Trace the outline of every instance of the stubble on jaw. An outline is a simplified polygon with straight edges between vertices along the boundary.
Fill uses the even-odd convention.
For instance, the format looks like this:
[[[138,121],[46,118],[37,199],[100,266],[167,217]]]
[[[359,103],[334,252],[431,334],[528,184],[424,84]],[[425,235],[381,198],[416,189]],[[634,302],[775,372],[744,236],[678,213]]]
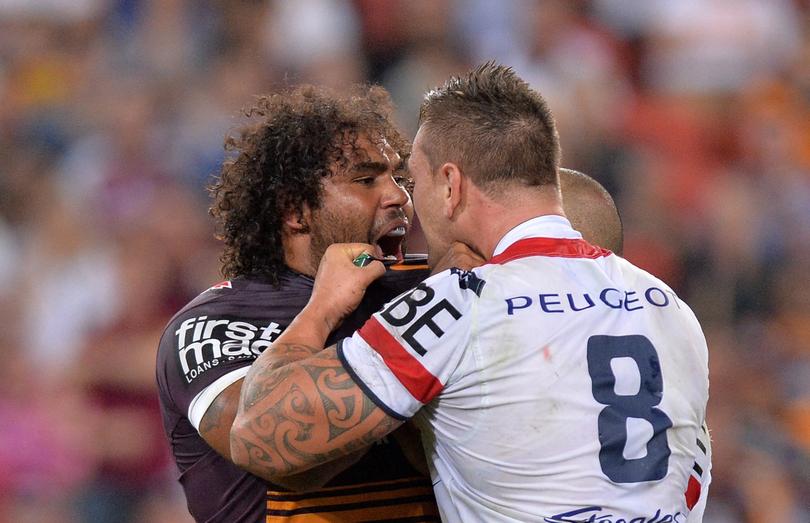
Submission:
[[[375,220],[367,230],[364,224],[355,223],[350,217],[322,209],[318,211],[311,224],[310,260],[312,267],[316,270],[327,248],[334,243],[367,243],[374,246],[376,241],[375,235],[390,222],[401,219],[407,220],[407,215],[402,208],[388,210],[381,220]],[[407,234],[403,239],[402,247],[403,253]]]
[[[316,272],[322,258],[327,248],[334,243],[352,242],[357,241],[357,234],[356,229],[345,216],[341,216],[321,209],[317,212],[312,221],[310,233],[310,264]]]

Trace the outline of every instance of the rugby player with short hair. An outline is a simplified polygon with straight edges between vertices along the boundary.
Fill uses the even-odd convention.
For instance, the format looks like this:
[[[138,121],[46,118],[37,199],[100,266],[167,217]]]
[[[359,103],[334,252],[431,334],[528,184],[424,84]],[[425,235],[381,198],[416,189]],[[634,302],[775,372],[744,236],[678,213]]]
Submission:
[[[245,377],[239,410],[230,433],[233,461],[267,478],[299,473],[384,437],[412,416],[419,424],[443,521],[573,522],[580,521],[684,522],[689,518],[708,475],[707,437],[704,426],[708,389],[707,344],[692,310],[666,284],[608,250],[587,243],[566,218],[558,184],[559,143],[554,121],[544,100],[509,68],[489,63],[426,94],[408,168],[415,182],[413,196],[433,260],[441,260],[460,241],[487,262],[469,271],[453,268],[437,273],[372,316],[357,332],[307,359],[286,363],[287,354],[324,348],[329,332],[354,308],[365,285],[386,272],[378,261],[360,269],[351,259],[374,246],[359,243],[330,246],[323,257],[309,303],[268,351],[259,356]]]
[[[623,227],[620,215],[613,199],[609,192],[594,178],[576,170],[561,167],[558,169],[560,189],[565,215],[574,230],[578,231],[584,239],[593,245],[603,247],[618,255],[623,255]]]
[[[436,521],[438,516],[429,478],[412,467],[393,438],[312,471],[268,482],[235,465],[230,454],[229,433],[238,405],[242,379],[257,356],[271,344],[309,300],[318,263],[328,246],[336,242],[362,242],[375,245],[375,254],[394,263],[382,278],[366,289],[362,305],[332,334],[333,341],[349,334],[384,303],[429,276],[424,261],[404,260],[402,244],[413,217],[405,163],[409,145],[390,122],[391,104],[383,88],[364,88],[344,97],[310,85],[259,98],[249,113],[253,120],[226,144],[232,153],[212,187],[212,211],[223,243],[222,270],[228,280],[209,288],[183,308],[170,322],[161,339],[157,359],[157,378],[164,425],[192,516],[200,522],[329,521],[391,520]],[[285,355],[285,362],[311,354],[303,350]],[[336,394],[336,405],[344,400]],[[308,423],[303,415],[297,422]]]

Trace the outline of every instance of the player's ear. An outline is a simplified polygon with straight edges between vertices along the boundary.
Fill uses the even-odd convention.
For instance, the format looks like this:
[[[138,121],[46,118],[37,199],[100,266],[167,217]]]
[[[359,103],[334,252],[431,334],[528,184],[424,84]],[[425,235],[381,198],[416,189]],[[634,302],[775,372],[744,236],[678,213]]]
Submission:
[[[301,209],[294,209],[287,211],[284,215],[284,226],[293,234],[308,234],[310,231],[311,218],[312,214],[308,206],[303,205]]]
[[[458,165],[448,162],[441,166],[440,171],[443,193],[443,210],[445,215],[448,219],[452,218],[456,210],[462,202],[462,182],[463,174]]]

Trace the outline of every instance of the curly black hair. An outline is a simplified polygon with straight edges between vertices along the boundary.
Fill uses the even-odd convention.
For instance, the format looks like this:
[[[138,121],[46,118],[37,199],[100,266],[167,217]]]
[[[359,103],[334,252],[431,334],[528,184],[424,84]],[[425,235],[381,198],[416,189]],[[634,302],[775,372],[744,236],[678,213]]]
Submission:
[[[233,153],[223,163],[219,175],[208,188],[213,201],[209,211],[218,224],[217,236],[226,245],[220,258],[223,277],[260,276],[276,283],[285,263],[282,242],[282,227],[285,215],[291,212],[302,213],[305,206],[314,211],[321,206],[324,179],[348,165],[352,151],[357,149],[357,140],[362,134],[373,142],[387,141],[404,159],[407,155],[409,144],[390,121],[393,109],[388,91],[378,86],[357,86],[349,94],[341,95],[322,87],[303,85],[259,98],[255,105],[244,112],[251,122],[237,130],[238,134],[225,139],[225,150]]]

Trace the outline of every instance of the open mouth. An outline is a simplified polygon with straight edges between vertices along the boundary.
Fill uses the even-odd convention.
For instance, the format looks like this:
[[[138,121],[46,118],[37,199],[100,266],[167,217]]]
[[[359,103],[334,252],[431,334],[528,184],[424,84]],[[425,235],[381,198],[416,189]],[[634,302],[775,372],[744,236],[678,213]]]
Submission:
[[[406,225],[400,223],[391,228],[384,234],[377,239],[376,243],[382,251],[383,257],[386,261],[395,262],[402,261],[404,257],[402,250],[402,243],[407,233],[407,229]]]

